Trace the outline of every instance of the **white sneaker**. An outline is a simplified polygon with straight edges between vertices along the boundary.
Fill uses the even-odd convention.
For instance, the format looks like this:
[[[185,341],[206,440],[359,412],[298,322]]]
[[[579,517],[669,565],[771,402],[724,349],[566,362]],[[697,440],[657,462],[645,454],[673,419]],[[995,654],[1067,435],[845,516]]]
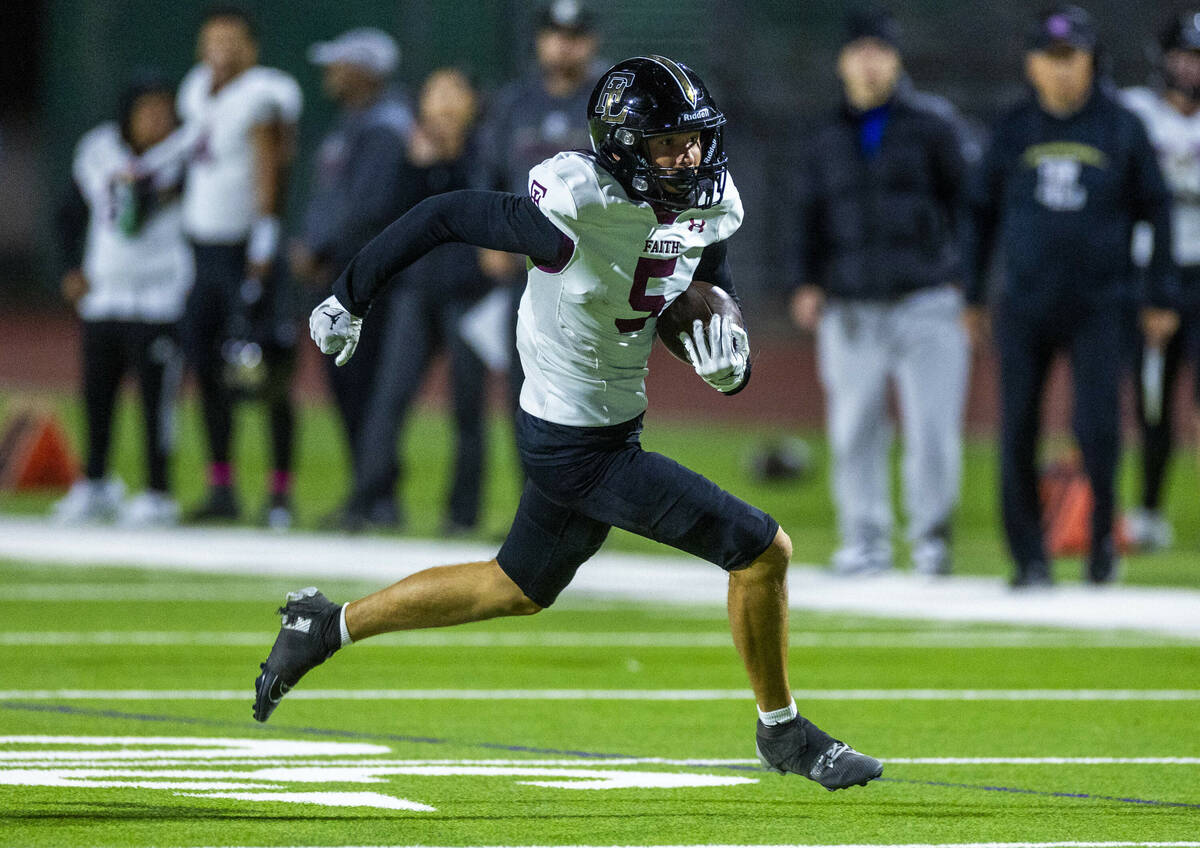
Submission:
[[[270,507],[266,515],[266,524],[269,529],[277,531],[285,531],[291,529],[294,519],[291,509],[285,505],[280,504]]]
[[[178,525],[180,513],[179,507],[175,500],[165,493],[152,490],[147,490],[134,496],[122,505],[118,517],[118,524],[127,527],[169,527]]]
[[[1174,534],[1171,525],[1159,511],[1140,508],[1130,511],[1125,517],[1126,529],[1131,545],[1136,550],[1142,552],[1151,552],[1170,548],[1174,542]]]
[[[874,575],[893,569],[892,551],[889,545],[877,543],[852,545],[841,548],[833,556],[831,566],[832,572],[838,576],[852,577]]]
[[[53,505],[51,515],[54,522],[60,524],[73,524],[110,522],[116,518],[124,492],[124,485],[118,478],[110,478],[106,480],[92,480],[84,479],[76,481],[65,496]]]
[[[950,549],[945,539],[934,537],[914,542],[912,550],[913,572],[918,575],[931,577],[947,575],[951,573],[952,565]]]

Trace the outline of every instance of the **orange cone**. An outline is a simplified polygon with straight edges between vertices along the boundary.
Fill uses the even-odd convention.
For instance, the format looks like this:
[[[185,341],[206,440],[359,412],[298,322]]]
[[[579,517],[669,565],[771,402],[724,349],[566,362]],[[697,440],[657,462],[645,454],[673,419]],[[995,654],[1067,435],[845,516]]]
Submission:
[[[1050,556],[1086,555],[1091,545],[1091,518],[1094,505],[1094,498],[1090,483],[1083,469],[1080,455],[1076,449],[1042,470],[1039,483],[1039,492],[1043,510],[1043,525],[1046,550]],[[1129,550],[1128,538],[1123,522],[1117,521],[1114,530],[1114,540],[1118,551],[1123,553]]]
[[[23,412],[17,414],[0,437],[0,490],[15,491],[39,488],[64,488],[69,486],[78,475],[78,464],[72,455],[63,428],[52,414]]]

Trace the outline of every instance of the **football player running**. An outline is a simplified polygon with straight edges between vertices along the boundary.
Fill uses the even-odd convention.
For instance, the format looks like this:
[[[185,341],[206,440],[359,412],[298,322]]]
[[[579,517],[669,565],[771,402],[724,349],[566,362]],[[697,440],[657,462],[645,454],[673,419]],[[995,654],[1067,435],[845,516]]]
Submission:
[[[154,170],[165,162],[186,161],[187,176],[183,198],[183,225],[194,251],[196,274],[181,326],[183,348],[198,381],[209,454],[209,481],[207,501],[187,518],[192,521],[233,520],[239,518],[231,463],[235,397],[243,393],[263,398],[268,408],[272,461],[266,523],[280,529],[290,526],[294,411],[290,395],[297,331],[290,306],[291,292],[279,265],[280,213],[303,97],[296,81],[283,71],[259,65],[256,27],[245,11],[233,6],[215,6],[206,11],[197,40],[198,62],[179,84],[178,107],[184,126],[142,160],[143,167]]]
[[[1188,359],[1200,364],[1200,6],[1173,16],[1160,33],[1157,69],[1160,86],[1127,88],[1121,92],[1121,103],[1141,117],[1158,155],[1160,167],[1173,198],[1172,254],[1180,274],[1180,327],[1165,344],[1151,344],[1138,333],[1132,359],[1140,391],[1135,395],[1143,448],[1141,457],[1142,485],[1140,506],[1125,517],[1131,543],[1140,551],[1170,548],[1175,534],[1165,515],[1165,485],[1176,440],[1173,428],[1175,384],[1184,373],[1180,366]],[[1153,250],[1150,226],[1143,224],[1135,232],[1135,261],[1143,267],[1149,264]],[[1200,421],[1200,370],[1193,368],[1193,399],[1195,414]]]
[[[439,244],[456,241],[529,256],[528,283],[519,310],[518,347],[525,371],[516,428],[526,484],[510,531],[494,560],[430,568],[350,604],[333,604],[314,588],[288,594],[279,635],[256,683],[255,718],[264,721],[305,673],[351,642],[386,632],[457,624],[508,615],[529,615],[549,607],[614,525],[701,557],[729,571],[729,623],[758,703],[757,748],[765,767],[803,775],[832,790],[866,783],[882,774],[882,764],[824,733],[797,712],[787,677],[787,569],[792,542],[773,518],[660,454],[644,451],[639,441],[646,401],[644,380],[658,316],[695,278],[715,283],[733,293],[725,244],[742,222],[742,207],[722,145],[723,115],[694,71],[663,56],[646,56],[622,61],[600,77],[587,106],[594,151],[563,152],[530,170],[529,198],[501,192],[461,191],[430,198],[396,221],[359,253],[334,284],[334,293],[310,317],[310,332],[321,350],[345,363],[353,353],[370,301],[399,271]],[[750,375],[748,338],[715,316],[708,328],[694,322],[693,365],[706,382],[727,395],[743,389]]]

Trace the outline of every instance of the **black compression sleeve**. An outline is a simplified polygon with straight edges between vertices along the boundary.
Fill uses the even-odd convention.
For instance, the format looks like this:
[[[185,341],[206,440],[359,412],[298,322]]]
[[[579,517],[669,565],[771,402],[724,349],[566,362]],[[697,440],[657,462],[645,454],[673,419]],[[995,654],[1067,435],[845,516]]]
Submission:
[[[362,317],[367,312],[374,297],[395,275],[440,244],[458,242],[480,247],[527,255],[538,264],[556,264],[573,249],[570,239],[549,221],[529,198],[502,192],[461,190],[428,197],[390,225],[359,252],[334,283],[333,290],[340,303],[354,315]]]
[[[727,246],[725,241],[718,241],[704,248],[698,266],[692,278],[719,285],[733,296],[733,283],[727,257]]]
[[[735,287],[728,259],[727,241],[720,241],[707,246],[703,251],[700,261],[694,274],[693,279],[712,283],[720,287],[728,293],[741,310],[742,304]]]

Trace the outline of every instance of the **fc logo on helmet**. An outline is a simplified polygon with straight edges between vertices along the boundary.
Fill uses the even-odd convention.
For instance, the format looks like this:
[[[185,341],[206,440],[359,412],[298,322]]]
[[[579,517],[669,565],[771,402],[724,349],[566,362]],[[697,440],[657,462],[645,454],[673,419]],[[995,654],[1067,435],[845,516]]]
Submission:
[[[609,75],[604,88],[594,108],[595,113],[600,114],[603,121],[610,124],[619,125],[624,123],[628,115],[628,107],[619,108],[625,91],[634,82],[634,74],[630,72],[615,72]]]

